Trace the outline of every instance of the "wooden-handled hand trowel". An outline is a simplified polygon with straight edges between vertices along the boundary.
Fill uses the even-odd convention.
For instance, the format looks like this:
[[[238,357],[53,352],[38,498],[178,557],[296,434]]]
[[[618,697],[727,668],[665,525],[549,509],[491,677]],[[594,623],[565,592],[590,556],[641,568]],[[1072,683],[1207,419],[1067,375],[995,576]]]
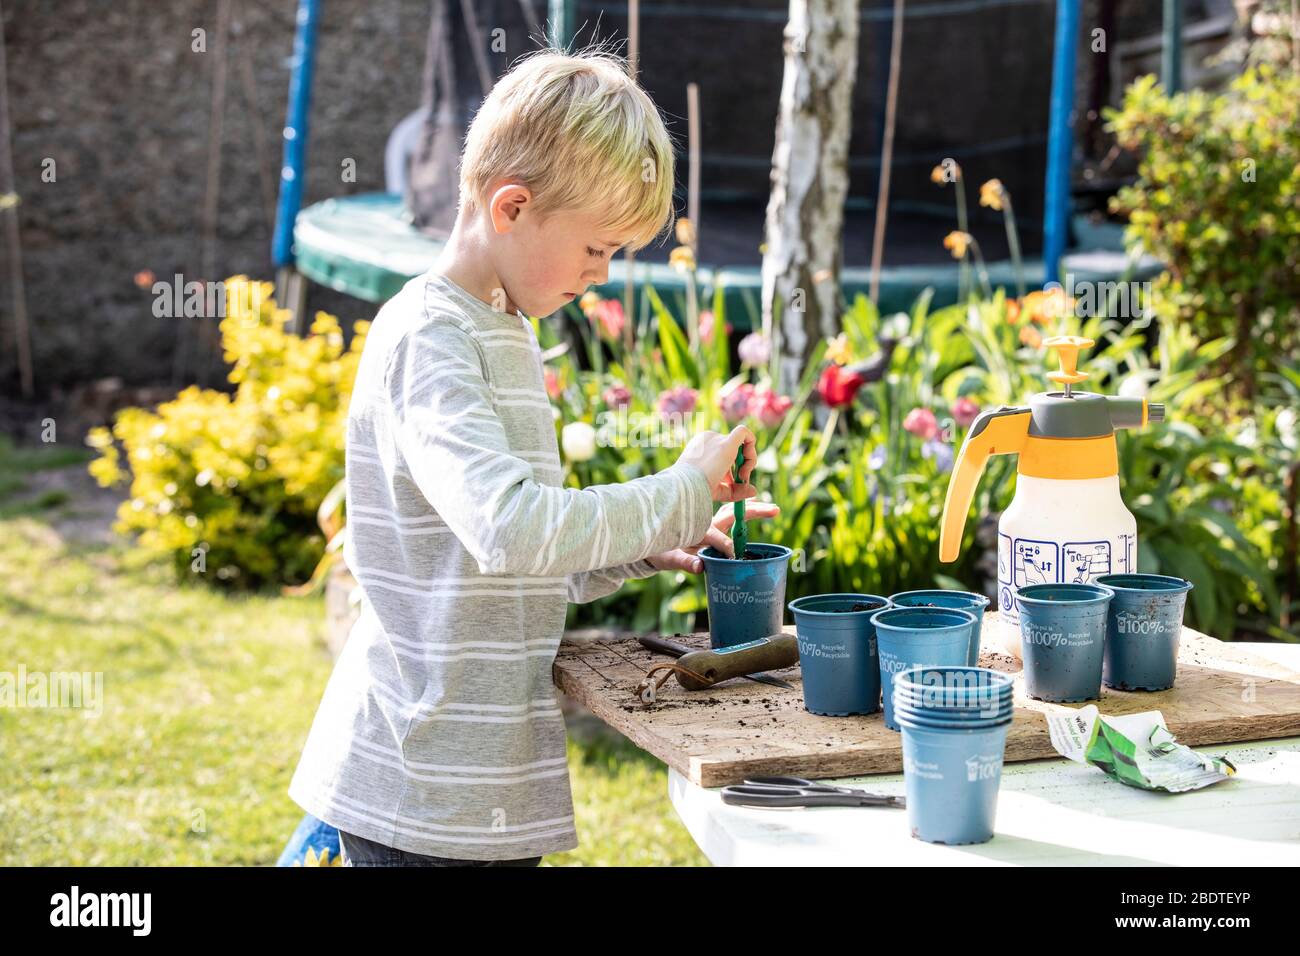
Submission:
[[[798,662],[798,650],[795,635],[778,634],[726,648],[696,650],[658,637],[646,636],[639,638],[641,645],[652,651],[677,657],[676,663],[652,666],[638,687],[638,696],[644,704],[655,702],[657,689],[675,672],[682,687],[687,690],[705,689],[729,679],[740,677],[757,682],[793,690],[792,684],[761,671],[791,667]]]

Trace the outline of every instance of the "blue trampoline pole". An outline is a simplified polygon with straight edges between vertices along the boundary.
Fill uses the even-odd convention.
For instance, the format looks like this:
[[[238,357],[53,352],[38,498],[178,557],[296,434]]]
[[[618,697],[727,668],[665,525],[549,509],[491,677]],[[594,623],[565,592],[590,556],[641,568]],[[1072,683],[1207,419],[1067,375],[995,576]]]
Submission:
[[[1161,76],[1166,95],[1172,95],[1180,91],[1182,86],[1182,53],[1183,13],[1181,0],[1163,0],[1163,39]]]
[[[566,49],[573,38],[575,30],[575,0],[548,0],[548,38],[552,47],[560,49]]]
[[[301,288],[290,294],[290,284],[301,286],[301,281],[291,281],[291,273],[295,260],[293,240],[296,219],[301,205],[305,173],[305,163],[318,14],[319,0],[299,0],[296,21],[296,31],[292,58],[288,108],[285,126],[283,131],[284,145],[276,219],[272,245],[272,261],[279,274],[278,296],[282,305],[286,305],[285,298],[300,298]]]
[[[1048,146],[1044,201],[1044,235],[1043,244],[1044,284],[1060,280],[1060,262],[1065,250],[1069,225],[1072,130],[1070,121],[1073,103],[1080,7],[1079,0],[1058,0],[1057,7],[1052,82],[1049,113]]]

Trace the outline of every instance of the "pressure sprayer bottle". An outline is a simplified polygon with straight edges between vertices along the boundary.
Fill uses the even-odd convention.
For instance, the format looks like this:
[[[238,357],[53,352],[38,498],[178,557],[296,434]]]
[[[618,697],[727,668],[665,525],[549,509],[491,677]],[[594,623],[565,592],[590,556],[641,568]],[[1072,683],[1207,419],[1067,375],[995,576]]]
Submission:
[[[1079,349],[1093,346],[1093,340],[1076,336],[1057,336],[1043,342],[1058,351],[1060,369],[1047,375],[1064,390],[1031,395],[1029,408],[1006,406],[983,413],[973,423],[955,462],[945,502],[940,541],[940,561],[955,561],[974,492],[990,454],[1018,454],[1017,485],[1012,503],[1000,518],[998,540],[998,605],[1004,620],[1018,623],[1016,589],[1032,583],[1083,583],[1103,574],[1136,571],[1136,521],[1121,499],[1115,429],[1142,427],[1164,419],[1164,406],[1141,398],[1126,398],[1075,391],[1072,387],[1089,376],[1077,370]]]

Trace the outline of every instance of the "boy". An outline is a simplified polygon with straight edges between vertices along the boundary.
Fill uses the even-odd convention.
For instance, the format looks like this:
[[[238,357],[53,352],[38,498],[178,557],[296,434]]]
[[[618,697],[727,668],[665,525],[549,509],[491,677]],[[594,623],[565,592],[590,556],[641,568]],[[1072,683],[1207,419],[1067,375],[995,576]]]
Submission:
[[[330,678],[288,793],[300,806],[338,829],[348,865],[536,865],[542,855],[577,847],[565,749],[565,730],[550,673],[569,602],[587,602],[616,591],[624,579],[670,569],[698,572],[704,544],[731,555],[729,504],[713,514],[713,504],[753,497],[754,437],[747,428],[694,434],[673,467],[633,481],[578,490],[561,488],[561,466],[537,341],[526,315],[546,316],[607,279],[609,258],[621,247],[641,248],[663,231],[670,217],[674,157],[656,107],[613,56],[546,52],[529,57],[498,82],[471,124],[462,158],[459,217],[439,261],[382,308],[368,334],[349,409],[346,457],[348,533],[344,554],[364,593],[360,614]],[[776,506],[749,503],[749,515],[771,517]],[[741,480],[733,483],[729,471],[743,445]]]

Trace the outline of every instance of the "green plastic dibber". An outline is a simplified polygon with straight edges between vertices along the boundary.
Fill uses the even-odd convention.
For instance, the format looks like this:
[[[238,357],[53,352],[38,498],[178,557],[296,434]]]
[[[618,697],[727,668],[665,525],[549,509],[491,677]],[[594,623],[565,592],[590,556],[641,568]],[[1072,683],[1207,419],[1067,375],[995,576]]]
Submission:
[[[733,503],[734,520],[732,534],[735,560],[743,560],[748,541],[748,534],[746,520],[746,500],[739,500]],[[733,476],[735,483],[740,481],[740,469],[744,462],[743,443],[738,447]]]

